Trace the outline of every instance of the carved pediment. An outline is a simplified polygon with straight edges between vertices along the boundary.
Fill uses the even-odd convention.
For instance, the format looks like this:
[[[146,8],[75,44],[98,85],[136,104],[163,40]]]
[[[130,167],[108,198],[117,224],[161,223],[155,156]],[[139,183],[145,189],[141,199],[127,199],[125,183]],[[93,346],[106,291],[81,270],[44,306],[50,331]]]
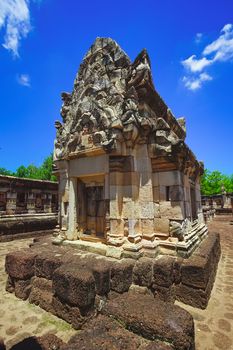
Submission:
[[[71,154],[90,150],[96,147],[102,147],[105,152],[120,152],[122,145],[126,148],[133,148],[136,143],[156,143],[160,149],[170,150],[176,135],[172,133],[170,123],[167,119],[167,107],[155,91],[152,80],[150,59],[146,50],[141,52],[132,64],[126,54],[115,41],[109,38],[97,38],[84,58],[76,77],[72,93],[62,92],[62,98],[63,104],[61,110],[62,122],[56,122],[57,133],[55,143],[54,159],[65,159]],[[178,122],[176,127],[182,129]]]

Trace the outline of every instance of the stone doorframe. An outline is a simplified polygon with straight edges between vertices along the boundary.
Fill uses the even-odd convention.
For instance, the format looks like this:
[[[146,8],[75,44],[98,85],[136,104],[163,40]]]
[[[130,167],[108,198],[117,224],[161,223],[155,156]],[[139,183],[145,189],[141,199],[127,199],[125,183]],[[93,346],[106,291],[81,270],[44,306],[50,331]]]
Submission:
[[[77,204],[76,208],[77,212],[77,224],[78,238],[82,240],[106,242],[106,214],[107,210],[108,200],[106,200],[105,185],[105,175],[92,175],[90,176],[77,177]]]

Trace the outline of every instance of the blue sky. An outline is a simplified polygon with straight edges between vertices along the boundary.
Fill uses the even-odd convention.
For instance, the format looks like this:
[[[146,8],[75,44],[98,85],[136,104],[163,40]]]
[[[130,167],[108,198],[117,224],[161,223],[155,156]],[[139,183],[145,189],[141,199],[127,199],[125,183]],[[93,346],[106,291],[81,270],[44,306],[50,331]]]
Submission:
[[[233,0],[212,1],[188,0],[123,0],[114,1],[98,0],[81,1],[77,0],[0,0],[0,98],[1,102],[0,123],[0,166],[14,171],[18,166],[31,164],[40,165],[45,157],[52,152],[55,134],[54,121],[60,118],[59,113],[61,105],[60,92],[71,91],[76,73],[84,55],[97,36],[110,37],[116,40],[133,60],[144,47],[148,50],[151,60],[155,87],[176,116],[186,116],[187,136],[186,141],[199,160],[203,160],[209,170],[219,170],[226,174],[233,174]]]

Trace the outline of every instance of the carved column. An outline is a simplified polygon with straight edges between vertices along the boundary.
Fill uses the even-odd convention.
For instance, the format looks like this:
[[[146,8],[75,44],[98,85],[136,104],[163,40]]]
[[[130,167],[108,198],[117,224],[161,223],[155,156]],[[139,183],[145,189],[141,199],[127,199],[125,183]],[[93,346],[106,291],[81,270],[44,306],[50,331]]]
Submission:
[[[71,240],[77,239],[77,228],[76,230],[77,222],[77,178],[73,177],[69,179],[69,207],[68,224],[68,228],[67,237],[70,241]]]

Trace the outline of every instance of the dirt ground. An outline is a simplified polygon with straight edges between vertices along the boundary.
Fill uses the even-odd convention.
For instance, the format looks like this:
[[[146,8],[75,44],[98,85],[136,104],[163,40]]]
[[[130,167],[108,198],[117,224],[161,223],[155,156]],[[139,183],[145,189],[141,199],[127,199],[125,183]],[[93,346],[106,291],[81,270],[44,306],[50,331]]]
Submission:
[[[229,216],[218,216],[213,221],[208,224],[210,230],[219,232],[221,236],[222,255],[220,260],[216,279],[208,306],[204,311],[178,302],[175,302],[190,312],[193,316],[195,321],[196,341],[196,350],[211,350],[216,349],[233,350],[233,225],[229,225],[233,217]],[[9,252],[28,246],[32,239],[25,239],[0,244],[0,337],[4,339],[8,349],[14,344],[28,336],[35,335],[39,336],[50,331],[65,341],[67,341],[75,332],[70,325],[58,318],[48,313],[36,306],[30,304],[26,301],[19,300],[13,295],[5,291],[6,277],[4,269],[5,255]]]

